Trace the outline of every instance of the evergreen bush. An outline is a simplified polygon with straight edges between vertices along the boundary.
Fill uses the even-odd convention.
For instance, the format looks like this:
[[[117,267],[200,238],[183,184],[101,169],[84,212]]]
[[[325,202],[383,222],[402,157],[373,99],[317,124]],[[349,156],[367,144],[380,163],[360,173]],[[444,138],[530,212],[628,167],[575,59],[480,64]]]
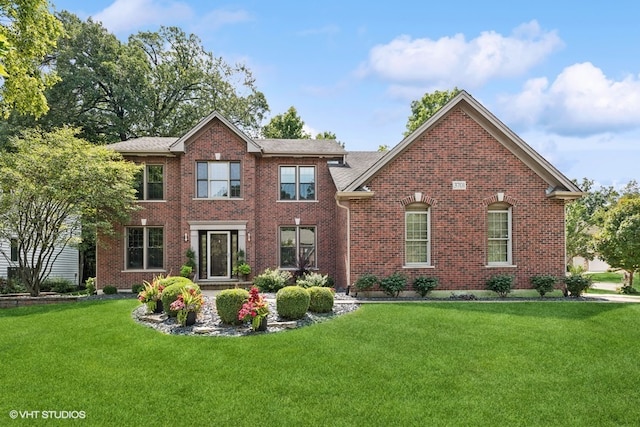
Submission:
[[[316,313],[324,313],[333,311],[334,299],[334,293],[330,288],[318,286],[314,286],[307,288],[310,298],[309,311]]]
[[[177,317],[177,311],[171,310],[170,306],[178,297],[182,292],[183,289],[190,288],[195,288],[199,294],[200,292],[200,287],[188,279],[185,280],[173,280],[169,281],[171,284],[165,286],[161,298],[164,312],[171,317]],[[171,277],[159,280],[164,287],[164,284],[167,279],[186,279],[177,275],[177,277]]]
[[[413,283],[413,287],[416,292],[422,297],[426,297],[428,293],[437,287],[439,283],[439,279],[437,277],[433,277],[419,276],[414,279]]]
[[[357,291],[361,291],[368,290],[372,289],[375,285],[379,283],[379,279],[375,274],[367,273],[360,276],[359,277],[354,284]]]
[[[131,289],[133,294],[138,294],[145,289],[145,288],[144,284],[140,283],[133,284]]]
[[[103,293],[107,295],[117,294],[118,292],[118,288],[112,285],[107,285],[103,287]]]
[[[567,290],[572,297],[578,297],[591,286],[592,282],[590,278],[582,275],[583,274],[573,274],[564,278],[564,282]]]
[[[398,273],[394,273],[389,276],[384,278],[380,282],[380,286],[384,292],[386,294],[395,298],[399,296],[400,292],[406,288],[407,282],[407,277],[402,274]]]
[[[539,293],[542,298],[545,294],[553,291],[558,280],[555,276],[551,275],[535,275],[530,278],[530,282],[533,288]]]
[[[486,289],[490,290],[497,293],[501,298],[505,298],[511,291],[513,285],[514,277],[510,275],[504,274],[499,274],[491,277],[487,280],[486,285]]]
[[[293,286],[286,286],[277,291],[276,298],[276,308],[279,316],[285,319],[294,320],[301,319],[309,309],[310,303],[310,295],[307,289],[295,285]]]
[[[235,325],[240,325],[242,321],[238,319],[238,314],[244,302],[248,300],[249,296],[249,292],[244,289],[225,289],[218,294],[215,301],[217,312],[223,323]]]

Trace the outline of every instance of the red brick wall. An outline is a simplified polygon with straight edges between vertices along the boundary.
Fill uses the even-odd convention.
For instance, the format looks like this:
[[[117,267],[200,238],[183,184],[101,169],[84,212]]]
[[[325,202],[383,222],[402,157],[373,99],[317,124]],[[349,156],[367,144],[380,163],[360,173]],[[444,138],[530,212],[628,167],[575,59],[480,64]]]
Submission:
[[[407,274],[411,279],[419,275],[436,276],[440,281],[439,289],[484,289],[486,279],[495,274],[504,273],[516,275],[515,287],[529,288],[529,277],[536,274],[553,274],[560,277],[564,272],[564,202],[546,199],[545,192],[549,185],[537,175],[468,116],[456,109],[439,124],[421,136],[367,183],[375,195],[371,200],[351,202],[352,282],[362,273],[373,273],[382,277],[397,272]],[[423,192],[423,197],[432,199],[431,214],[431,261],[434,268],[404,268],[404,207],[402,202],[416,192]],[[498,192],[503,192],[506,199],[512,202],[513,228],[513,264],[518,267],[487,267],[487,205]],[[452,190],[452,181],[466,181],[467,190]]]
[[[131,158],[134,162],[165,163],[165,189],[168,200],[160,202],[139,202],[143,209],[133,215],[129,224],[139,226],[141,218],[147,218],[147,225],[163,225],[165,232],[165,270],[154,272],[128,271],[124,270],[125,241],[122,226],[117,227],[118,234],[112,238],[103,237],[98,252],[97,278],[99,288],[109,285],[114,285],[122,289],[130,288],[132,284],[152,280],[155,274],[179,274],[180,268],[185,261],[186,250],[198,242],[184,242],[184,233],[190,232],[189,221],[219,221],[238,220],[247,222],[246,260],[251,265],[253,275],[278,266],[279,239],[279,226],[295,225],[294,218],[301,218],[301,225],[311,225],[316,227],[318,271],[336,278],[336,264],[337,229],[336,220],[335,187],[329,173],[326,159],[286,158],[262,158],[246,151],[246,143],[220,121],[215,120],[201,132],[186,146],[184,155],[178,154],[174,157]],[[216,200],[195,200],[195,165],[197,161],[215,160],[215,153],[220,153],[220,160],[241,161],[242,177],[242,199]],[[317,202],[278,201],[279,190],[278,165],[316,165],[316,186]]]
[[[337,237],[335,193],[336,189],[330,176],[326,159],[310,158],[263,158],[258,161],[257,178],[261,189],[256,196],[256,226],[255,230],[256,262],[257,272],[261,272],[265,269],[278,267],[279,245],[279,226],[295,226],[295,218],[300,218],[300,226],[316,226],[317,264],[317,272],[324,274],[328,274],[336,280],[336,255]],[[316,165],[316,201],[279,201],[279,166],[299,166],[302,165]]]

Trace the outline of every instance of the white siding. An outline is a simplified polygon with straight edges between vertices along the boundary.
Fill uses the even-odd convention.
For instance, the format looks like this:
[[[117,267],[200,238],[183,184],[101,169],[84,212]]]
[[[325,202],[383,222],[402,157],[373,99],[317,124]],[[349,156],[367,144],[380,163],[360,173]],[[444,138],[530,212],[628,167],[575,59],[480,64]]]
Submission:
[[[62,252],[54,264],[50,269],[49,274],[49,278],[63,278],[69,280],[76,285],[79,284],[79,253],[77,249],[67,246]],[[0,254],[0,277],[7,278],[7,268],[15,266],[17,263],[9,262],[5,257]],[[8,257],[10,254],[10,243],[4,240],[0,242],[0,248]]]

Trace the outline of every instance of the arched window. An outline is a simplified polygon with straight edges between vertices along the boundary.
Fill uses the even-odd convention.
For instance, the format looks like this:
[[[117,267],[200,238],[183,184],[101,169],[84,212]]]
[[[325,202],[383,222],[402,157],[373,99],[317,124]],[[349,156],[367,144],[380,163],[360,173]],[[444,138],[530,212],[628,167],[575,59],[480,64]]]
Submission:
[[[422,203],[412,203],[405,206],[405,264],[408,266],[425,266],[430,265],[430,212],[429,205]]]
[[[487,258],[488,265],[512,265],[512,206],[506,203],[501,202],[488,205],[488,215],[487,219],[488,227],[488,260]]]

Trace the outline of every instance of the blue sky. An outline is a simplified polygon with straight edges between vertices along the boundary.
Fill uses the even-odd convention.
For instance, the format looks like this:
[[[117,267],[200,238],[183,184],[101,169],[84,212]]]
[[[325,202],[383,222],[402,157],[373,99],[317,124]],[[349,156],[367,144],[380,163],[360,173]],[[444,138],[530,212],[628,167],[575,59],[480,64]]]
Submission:
[[[412,101],[433,90],[465,89],[572,180],[587,177],[603,185],[622,185],[633,179],[640,181],[640,78],[640,3],[613,0],[590,6],[583,1],[539,1],[533,2],[493,1],[420,2],[400,0],[386,2],[331,0],[319,2],[266,0],[244,1],[136,0],[58,0],[53,3],[57,10],[69,10],[84,19],[90,16],[122,39],[135,32],[173,25],[199,36],[206,48],[229,63],[244,62],[253,73],[258,87],[265,95],[273,117],[294,106],[312,134],[325,130],[334,132],[349,150],[375,150],[382,144],[393,146],[402,140]]]

